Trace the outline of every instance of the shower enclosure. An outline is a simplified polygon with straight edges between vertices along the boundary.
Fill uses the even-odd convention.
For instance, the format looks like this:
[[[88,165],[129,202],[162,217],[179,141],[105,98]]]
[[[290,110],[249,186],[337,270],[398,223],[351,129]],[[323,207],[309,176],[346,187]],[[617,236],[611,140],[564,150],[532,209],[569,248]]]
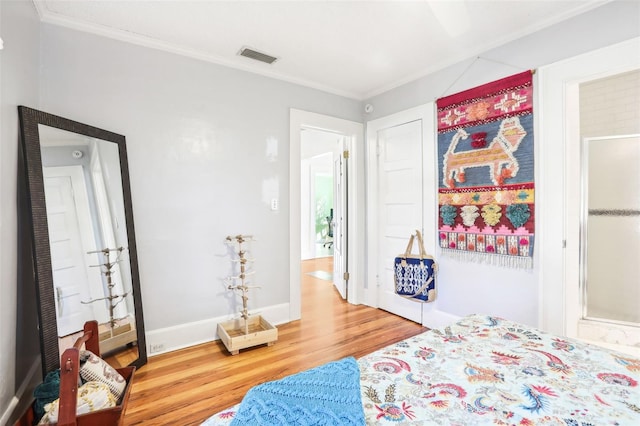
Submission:
[[[636,70],[580,84],[581,177],[580,254],[581,318],[578,327],[578,338],[619,345],[636,346],[640,340],[640,70]]]
[[[583,142],[583,191],[582,249],[583,318],[587,319],[634,325],[640,324],[640,135],[585,138]]]

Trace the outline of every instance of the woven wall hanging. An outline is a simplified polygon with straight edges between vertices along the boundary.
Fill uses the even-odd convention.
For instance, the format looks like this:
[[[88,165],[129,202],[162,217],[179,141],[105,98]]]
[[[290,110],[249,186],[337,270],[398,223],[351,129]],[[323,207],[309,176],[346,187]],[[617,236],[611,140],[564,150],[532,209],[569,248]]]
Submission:
[[[527,71],[437,100],[438,138],[438,200],[439,216],[438,227],[439,243],[444,255],[464,260],[485,262],[519,268],[531,268],[534,242],[534,156],[532,71]]]

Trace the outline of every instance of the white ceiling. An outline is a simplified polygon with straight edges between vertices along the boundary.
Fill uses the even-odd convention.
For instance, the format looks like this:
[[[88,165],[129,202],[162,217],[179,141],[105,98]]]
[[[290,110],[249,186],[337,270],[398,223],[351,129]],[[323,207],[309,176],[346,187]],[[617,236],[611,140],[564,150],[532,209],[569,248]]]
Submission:
[[[487,50],[564,20],[608,2],[600,0],[538,1],[521,0],[351,1],[209,1],[75,0],[33,0],[43,21],[177,53],[292,82],[357,99],[365,99],[465,59],[474,57]],[[279,58],[274,64],[269,65],[236,55],[244,45]]]

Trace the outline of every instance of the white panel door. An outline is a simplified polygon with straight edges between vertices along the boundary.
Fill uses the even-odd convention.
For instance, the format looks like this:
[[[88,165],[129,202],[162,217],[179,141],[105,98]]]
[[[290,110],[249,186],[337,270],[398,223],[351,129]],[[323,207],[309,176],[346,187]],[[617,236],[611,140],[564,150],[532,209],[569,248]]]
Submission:
[[[347,208],[348,191],[347,172],[347,159],[343,154],[346,150],[345,141],[345,137],[340,137],[337,142],[333,152],[333,159],[334,163],[333,172],[334,176],[333,178],[334,190],[333,195],[334,215],[332,223],[333,231],[333,282],[343,299],[347,299],[348,280],[345,279],[345,272],[348,272],[347,267],[348,240],[347,239],[347,219],[348,215]]]
[[[378,162],[377,160],[378,190],[377,199],[378,225],[377,244],[378,307],[416,322],[422,323],[422,304],[395,295],[393,259],[405,250],[409,237],[417,229],[423,231],[423,187],[422,140],[423,124],[420,119],[376,130]]]
[[[88,300],[88,293],[83,291],[87,278],[83,255],[77,248],[80,247],[80,237],[77,218],[73,201],[71,181],[70,177],[56,177],[45,179],[45,187],[53,277],[57,316],[58,334],[64,336],[82,330],[85,321],[92,319],[91,309],[82,305],[81,300]]]
[[[106,310],[104,301],[97,301],[93,303],[84,303],[104,296],[99,268],[89,268],[90,264],[97,264],[99,261],[95,255],[88,255],[86,251],[95,249],[95,244],[90,223],[87,223],[88,208],[84,178],[81,167],[57,167],[53,168],[44,168],[44,180],[52,266],[58,333],[60,337],[82,330],[85,321],[105,317]],[[80,203],[85,204],[79,208]]]

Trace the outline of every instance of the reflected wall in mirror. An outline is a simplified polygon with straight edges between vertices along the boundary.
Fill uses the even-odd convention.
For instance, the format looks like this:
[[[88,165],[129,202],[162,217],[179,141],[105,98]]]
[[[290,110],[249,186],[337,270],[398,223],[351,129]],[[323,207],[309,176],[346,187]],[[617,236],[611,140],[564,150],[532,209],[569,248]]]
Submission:
[[[44,374],[59,367],[59,355],[66,348],[72,346],[85,321],[95,319],[100,323],[100,352],[116,366],[133,365],[140,366],[147,362],[146,348],[125,140],[124,136],[26,107],[19,107],[23,151],[32,222],[33,254],[39,303],[39,317],[43,367]]]

